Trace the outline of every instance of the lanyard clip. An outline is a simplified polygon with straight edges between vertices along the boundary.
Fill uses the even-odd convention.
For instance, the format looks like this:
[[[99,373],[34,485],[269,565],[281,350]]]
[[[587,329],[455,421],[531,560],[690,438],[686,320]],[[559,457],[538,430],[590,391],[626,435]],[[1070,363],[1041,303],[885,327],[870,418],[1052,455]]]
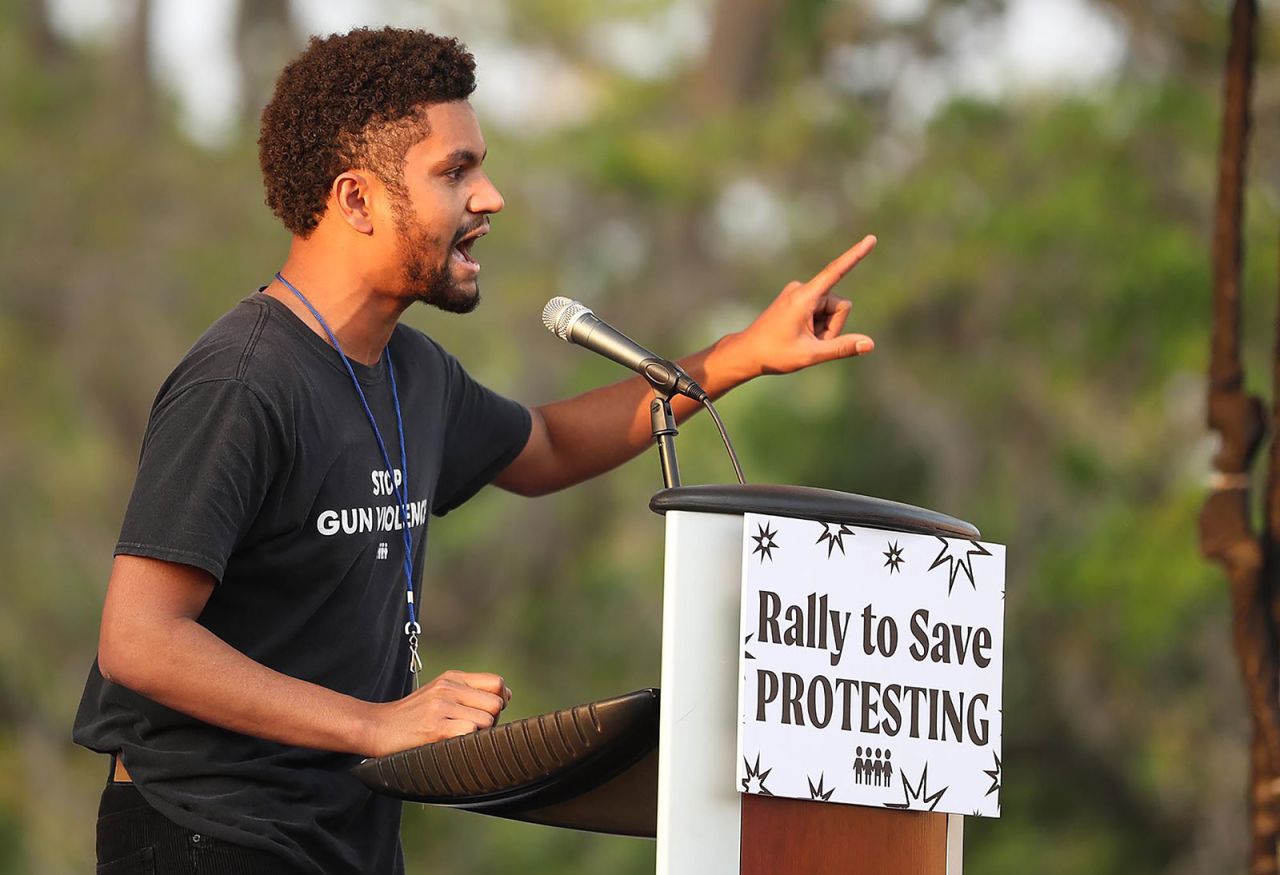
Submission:
[[[408,639],[410,657],[409,670],[414,677],[415,687],[417,686],[417,676],[423,665],[419,655],[418,640],[421,629],[419,624],[413,620],[405,624],[405,633]]]

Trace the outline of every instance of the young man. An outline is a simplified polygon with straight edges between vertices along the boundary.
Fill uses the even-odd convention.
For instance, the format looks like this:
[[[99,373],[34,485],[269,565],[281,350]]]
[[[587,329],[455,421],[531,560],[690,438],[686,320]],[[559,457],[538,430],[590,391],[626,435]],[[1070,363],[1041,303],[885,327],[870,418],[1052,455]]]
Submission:
[[[480,266],[471,251],[504,201],[483,170],[486,147],[468,98],[474,87],[474,60],[457,41],[420,32],[388,29],[317,39],[283,72],[263,117],[260,153],[269,204],[293,235],[288,257],[273,283],[245,299],[206,332],[162,386],[152,410],[104,604],[100,643],[75,726],[75,741],[112,756],[112,773],[99,810],[99,871],[400,873],[399,801],[370,794],[346,771],[361,757],[390,753],[491,725],[512,695],[498,674],[448,671],[413,689],[417,629],[413,595],[425,556],[427,515],[446,513],[490,481],[521,495],[543,495],[607,471],[651,446],[647,386],[637,378],[531,411],[480,386],[434,340],[397,322],[415,300],[460,313],[476,307]],[[851,305],[828,291],[875,243],[868,236],[807,283],[791,283],[751,326],[680,363],[713,397],[762,373],[782,373],[871,350],[869,337],[841,333]],[[675,400],[677,417],[692,413],[692,401]]]

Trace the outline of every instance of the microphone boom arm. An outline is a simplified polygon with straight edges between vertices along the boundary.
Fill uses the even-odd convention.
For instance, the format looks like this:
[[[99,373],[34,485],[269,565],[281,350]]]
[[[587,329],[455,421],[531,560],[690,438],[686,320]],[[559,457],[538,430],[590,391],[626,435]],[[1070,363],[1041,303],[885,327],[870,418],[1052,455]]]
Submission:
[[[654,397],[650,405],[652,433],[658,448],[660,465],[665,488],[680,487],[681,482],[674,440],[678,432],[670,403],[671,394],[655,388]]]

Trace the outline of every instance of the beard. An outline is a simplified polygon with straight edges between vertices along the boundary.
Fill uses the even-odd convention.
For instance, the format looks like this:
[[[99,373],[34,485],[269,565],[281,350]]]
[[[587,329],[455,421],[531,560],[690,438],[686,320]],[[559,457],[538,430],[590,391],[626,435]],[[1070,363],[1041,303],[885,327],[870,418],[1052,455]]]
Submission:
[[[472,289],[463,288],[456,281],[451,268],[453,247],[473,228],[460,229],[444,252],[442,260],[436,261],[431,254],[440,251],[440,240],[400,210],[395,210],[399,244],[403,258],[402,278],[405,290],[416,300],[452,313],[469,313],[478,306],[480,299],[478,281],[472,280]]]

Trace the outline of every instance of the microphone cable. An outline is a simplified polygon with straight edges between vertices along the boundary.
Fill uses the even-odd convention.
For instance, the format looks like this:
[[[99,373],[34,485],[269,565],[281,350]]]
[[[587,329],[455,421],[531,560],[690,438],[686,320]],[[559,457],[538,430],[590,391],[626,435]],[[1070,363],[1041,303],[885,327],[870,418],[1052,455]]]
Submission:
[[[709,397],[705,397],[702,401],[712,418],[719,432],[734,468],[739,485],[745,485],[746,481],[738,458],[721,418]]]

